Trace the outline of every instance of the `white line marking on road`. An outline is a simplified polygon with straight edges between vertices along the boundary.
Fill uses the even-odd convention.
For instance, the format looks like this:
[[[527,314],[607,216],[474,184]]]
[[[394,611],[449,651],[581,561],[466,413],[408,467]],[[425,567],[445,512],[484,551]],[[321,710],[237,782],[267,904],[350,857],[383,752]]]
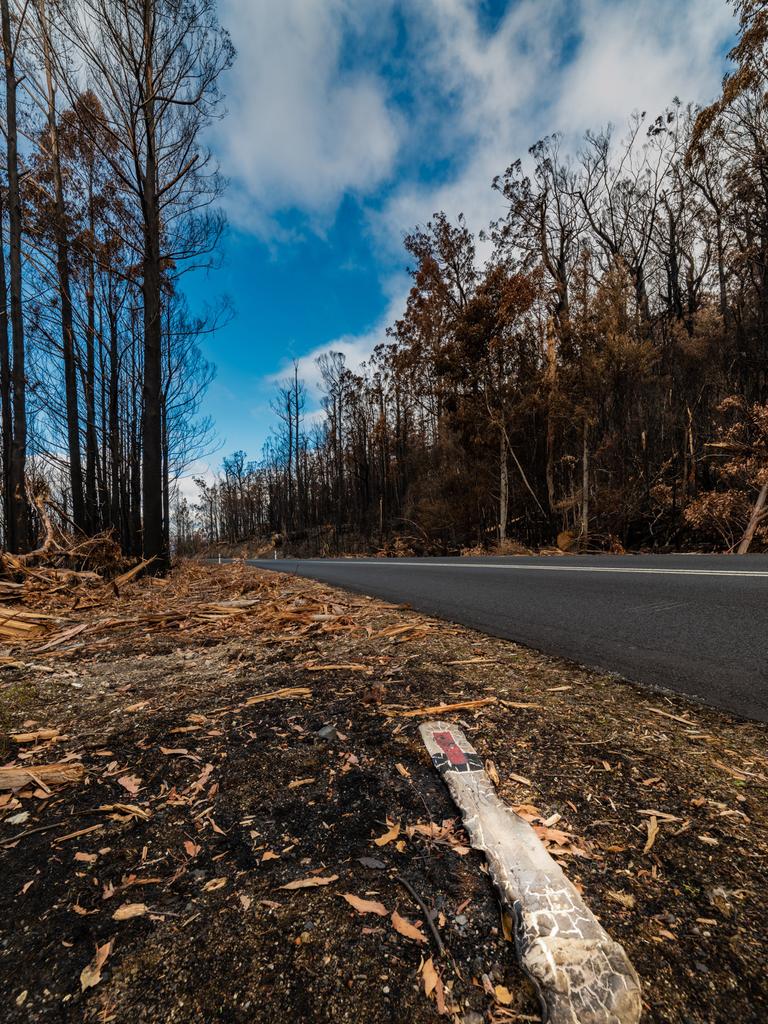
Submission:
[[[501,570],[582,572],[593,573],[658,574],[760,578],[768,578],[768,571],[759,571],[634,567],[604,566],[585,566],[522,564],[468,563],[416,562],[378,560],[366,561],[353,559],[340,561],[317,559],[289,559],[284,561],[302,564],[321,564],[339,567],[429,568],[490,569]]]

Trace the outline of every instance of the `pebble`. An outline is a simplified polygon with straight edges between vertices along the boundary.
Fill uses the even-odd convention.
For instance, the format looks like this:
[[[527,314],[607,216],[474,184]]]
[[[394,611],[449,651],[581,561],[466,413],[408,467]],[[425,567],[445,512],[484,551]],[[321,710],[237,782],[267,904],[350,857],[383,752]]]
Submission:
[[[454,920],[457,925],[462,926],[466,925],[468,923],[468,919],[466,915],[460,914],[455,917]]]

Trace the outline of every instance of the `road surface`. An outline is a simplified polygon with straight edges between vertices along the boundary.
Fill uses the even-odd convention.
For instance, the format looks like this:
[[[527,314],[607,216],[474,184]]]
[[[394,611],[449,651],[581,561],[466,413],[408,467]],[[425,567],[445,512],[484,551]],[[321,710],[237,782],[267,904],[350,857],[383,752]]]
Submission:
[[[677,692],[745,717],[768,721],[768,556],[644,555],[620,556],[301,560],[251,561],[252,565],[307,577],[398,603],[408,603],[415,609],[645,684]]]

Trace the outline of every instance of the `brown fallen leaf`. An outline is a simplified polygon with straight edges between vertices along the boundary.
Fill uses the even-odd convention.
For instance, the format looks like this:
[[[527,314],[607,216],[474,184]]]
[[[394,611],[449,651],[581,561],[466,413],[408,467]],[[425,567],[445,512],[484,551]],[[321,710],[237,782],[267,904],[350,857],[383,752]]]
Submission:
[[[424,964],[422,968],[422,975],[424,986],[425,995],[429,997],[436,987],[438,980],[438,976],[434,966],[431,956]]]
[[[75,853],[74,858],[77,861],[87,863],[95,863],[97,859],[97,854],[92,854],[79,851]]]
[[[646,823],[647,831],[647,839],[643,850],[643,854],[647,854],[653,846],[659,831],[657,817],[652,815]]]
[[[507,1006],[511,1005],[513,997],[509,989],[501,985],[496,985],[494,989],[494,994],[497,1001],[502,1005]]]
[[[242,906],[245,911],[249,910],[252,904],[252,898],[245,894],[239,894],[239,900]]]
[[[183,845],[186,853],[192,858],[196,857],[202,851],[202,847],[190,840],[185,840]]]
[[[295,789],[315,782],[317,778],[313,777],[308,778],[298,779],[291,781],[288,785],[288,789]]]
[[[189,750],[185,748],[167,748],[160,745],[159,749],[162,754],[166,756],[181,755],[189,755]]]
[[[377,846],[382,847],[386,845],[390,842],[398,838],[400,831],[400,824],[396,821],[385,833],[374,840],[374,842]]]
[[[391,917],[391,921],[392,925],[397,932],[403,936],[414,941],[426,944],[427,940],[423,932],[416,926],[393,910]]]
[[[97,948],[94,958],[81,972],[80,976],[81,988],[82,991],[95,986],[100,982],[102,969],[112,950],[112,939]]]
[[[327,877],[315,876],[302,879],[298,879],[279,887],[281,890],[295,890],[303,888],[307,888],[321,886],[325,886],[337,880],[339,875],[332,875]]]
[[[609,891],[608,895],[610,899],[628,909],[633,909],[635,906],[635,899],[633,895],[628,893],[617,891]]]
[[[266,850],[260,859],[263,862],[280,859],[280,855],[272,851]]]
[[[395,766],[397,771],[402,777],[406,779],[410,779],[411,777],[410,773],[406,767],[402,763],[398,762]]]
[[[494,762],[491,760],[486,760],[485,765],[485,770],[495,787],[500,786],[500,778]]]
[[[113,920],[118,921],[126,920],[145,915],[148,909],[145,903],[125,903],[116,909],[112,916]]]
[[[380,916],[387,916],[387,911],[385,906],[380,902],[372,900],[368,900],[349,893],[344,893],[340,895],[360,914],[367,914],[371,913]]]
[[[136,795],[139,791],[141,787],[141,778],[134,775],[125,775],[117,779],[118,784],[122,786],[130,795]]]
[[[227,877],[220,877],[209,880],[203,887],[203,891],[208,892],[214,892],[226,886],[228,881]]]
[[[80,916],[88,916],[97,913],[97,909],[89,910],[85,909],[77,903],[74,903],[71,908],[72,911]]]

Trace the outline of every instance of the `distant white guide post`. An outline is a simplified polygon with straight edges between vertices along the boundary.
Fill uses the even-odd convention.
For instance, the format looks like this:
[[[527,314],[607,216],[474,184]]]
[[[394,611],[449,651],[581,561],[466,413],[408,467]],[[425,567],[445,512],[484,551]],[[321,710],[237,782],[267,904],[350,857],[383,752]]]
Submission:
[[[622,946],[611,939],[585,904],[576,889],[544,847],[532,827],[498,798],[481,760],[460,729],[448,722],[426,722],[419,729],[436,768],[440,771],[461,813],[473,847],[485,853],[504,908],[511,912],[515,923],[515,944],[522,967],[536,985],[551,1024],[637,1024],[642,1009],[639,979]]]

